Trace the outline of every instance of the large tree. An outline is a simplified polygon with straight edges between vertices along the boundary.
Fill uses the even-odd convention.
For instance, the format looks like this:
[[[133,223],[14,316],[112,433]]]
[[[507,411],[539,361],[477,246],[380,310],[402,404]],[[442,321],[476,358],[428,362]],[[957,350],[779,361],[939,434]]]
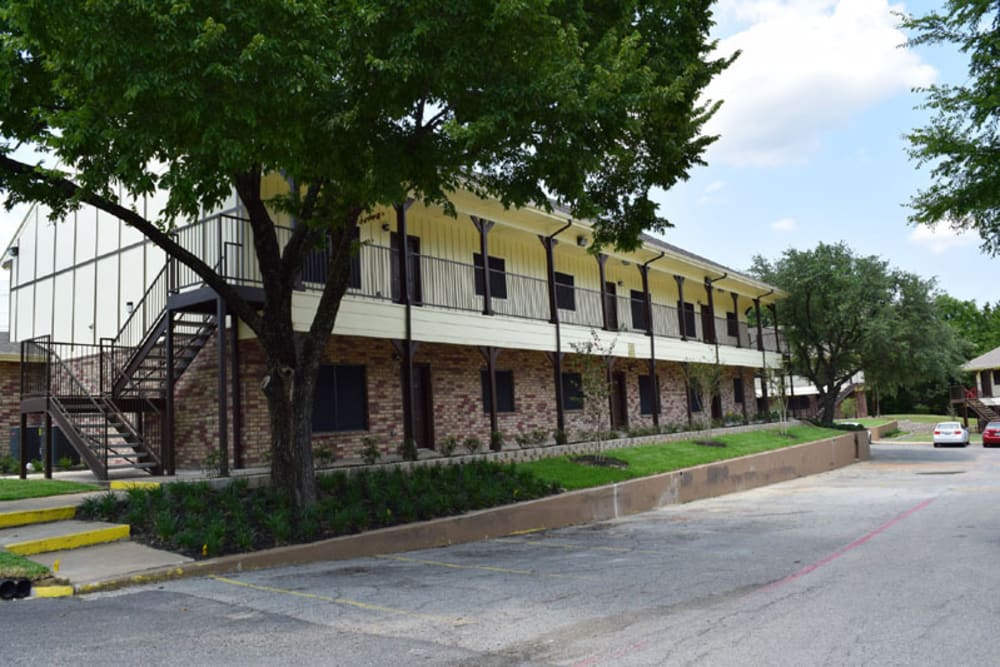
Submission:
[[[935,113],[928,125],[909,134],[910,156],[920,164],[931,165],[932,184],[911,199],[912,222],[933,225],[944,223],[958,229],[977,230],[983,241],[983,250],[993,255],[1000,254],[1000,63],[1000,4],[993,0],[945,0],[943,11],[905,19],[903,25],[915,33],[910,45],[950,43],[969,57],[968,78],[961,84],[936,84],[924,90],[927,96],[926,107]]]
[[[936,305],[934,283],[891,268],[886,261],[874,256],[859,256],[842,243],[832,245],[820,243],[815,249],[807,251],[788,250],[773,263],[760,256],[754,258],[752,273],[788,292],[789,296],[777,306],[778,318],[791,350],[792,371],[807,378],[818,388],[824,423],[832,423],[837,396],[857,372],[864,371],[866,383],[884,394],[892,394],[900,388],[952,376],[963,359],[959,338],[943,319]]]
[[[700,97],[707,83],[732,60],[712,57],[710,0],[635,0],[613,3],[457,0],[310,0],[66,1],[0,0],[0,187],[15,201],[44,202],[58,216],[83,202],[118,216],[193,270],[221,295],[257,336],[266,357],[274,482],[293,491],[297,506],[309,503],[315,495],[311,446],[312,400],[316,373],[348,282],[353,227],[370,211],[414,199],[449,208],[449,193],[463,186],[513,207],[557,201],[576,217],[594,220],[596,242],[633,249],[642,229],[664,229],[649,192],[684,179],[713,139],[700,133],[716,106]],[[234,189],[246,208],[267,301],[259,313],[205,264],[175,244],[165,230],[221,203]],[[306,253],[325,244],[329,249],[328,277],[310,331],[296,336],[291,317],[292,290]],[[162,218],[146,219],[114,198],[114,186],[138,197],[163,189],[170,193]],[[264,201],[261,177],[277,171],[296,185],[286,197]],[[10,153],[24,143],[63,164],[62,171],[18,161]],[[272,216],[279,210],[298,221],[287,243],[280,245]]]

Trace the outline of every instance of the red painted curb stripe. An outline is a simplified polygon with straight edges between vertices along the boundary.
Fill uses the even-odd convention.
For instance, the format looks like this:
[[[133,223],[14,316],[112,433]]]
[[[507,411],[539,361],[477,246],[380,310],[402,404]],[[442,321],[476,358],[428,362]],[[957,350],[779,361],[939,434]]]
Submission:
[[[932,503],[936,499],[932,498],[922,502],[832,554],[782,579],[760,588],[756,592],[768,592],[802,577],[842,556],[865,543]]]

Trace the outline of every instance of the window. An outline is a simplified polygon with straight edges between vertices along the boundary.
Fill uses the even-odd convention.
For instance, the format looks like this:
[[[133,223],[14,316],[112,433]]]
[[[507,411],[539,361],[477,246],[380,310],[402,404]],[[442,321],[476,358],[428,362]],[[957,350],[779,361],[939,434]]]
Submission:
[[[631,313],[633,326],[634,330],[644,331],[648,330],[648,326],[645,293],[640,290],[630,290]]]
[[[302,281],[314,283],[325,284],[327,277],[327,271],[330,253],[328,236],[325,244],[308,252],[303,262],[301,274]],[[361,289],[361,282],[360,231],[356,226],[352,233],[352,253],[350,263],[350,272],[348,282],[348,289]]]
[[[583,408],[583,402],[582,379],[580,373],[568,372],[564,372],[562,375],[563,409],[576,410]]]
[[[727,336],[735,338],[739,338],[739,326],[736,312],[727,312],[726,314],[727,332]]]
[[[640,414],[645,415],[653,414],[655,402],[654,389],[653,387],[652,376],[646,375],[642,375],[638,377],[638,381],[640,404]]]
[[[366,430],[368,426],[365,367],[360,365],[320,365],[315,391],[313,411],[313,431],[318,432],[349,431]]]
[[[688,399],[690,407],[692,413],[702,411],[702,405],[701,398],[698,391],[692,387],[688,387]]]
[[[744,389],[743,382],[742,378],[734,378],[733,383],[734,402],[740,404],[744,402]]]
[[[505,259],[489,255],[488,260],[491,298],[496,298],[507,299],[507,291],[505,267]],[[481,254],[475,252],[474,256],[475,274],[475,293],[482,296],[485,292],[483,278],[483,263]]]
[[[556,303],[558,308],[568,310],[576,311],[575,303],[574,276],[570,274],[555,272],[555,287]]]
[[[680,332],[682,336],[693,338],[697,337],[695,321],[695,313],[694,304],[687,302],[678,302],[678,313]]]
[[[1000,370],[993,370],[992,373],[993,385],[998,386],[996,385],[1000,385]]]
[[[495,374],[497,397],[497,412],[514,412],[514,392],[513,371],[509,370],[503,371],[496,370]],[[481,382],[483,405],[484,412],[488,413],[490,409],[489,390],[489,374],[487,369],[481,369]]]

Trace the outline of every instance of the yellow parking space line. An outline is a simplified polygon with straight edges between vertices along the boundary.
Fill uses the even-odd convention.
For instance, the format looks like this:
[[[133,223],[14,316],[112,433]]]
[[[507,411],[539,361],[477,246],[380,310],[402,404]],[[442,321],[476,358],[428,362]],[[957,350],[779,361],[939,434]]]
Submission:
[[[76,506],[64,506],[44,509],[28,510],[0,513],[0,528],[4,528],[71,519],[75,518]]]
[[[483,565],[464,565],[439,561],[398,556],[388,555],[377,555],[376,558],[386,559],[453,569],[464,570],[475,570],[499,573],[550,578],[580,578],[570,575],[540,573],[536,571],[507,568]]]
[[[1000,486],[983,486],[979,487],[955,487],[950,490],[954,492],[977,493],[995,493],[1000,492]]]
[[[637,549],[625,547],[617,547],[582,545],[547,541],[518,539],[514,538],[501,538],[497,541],[514,542],[544,548],[580,551],[600,551],[614,553],[631,553],[649,555],[664,555],[663,551]]]
[[[287,595],[352,607],[365,610],[436,621],[456,625],[466,625],[472,623],[463,619],[434,615],[371,604],[344,598],[336,598],[310,593],[250,583],[214,575],[208,577],[218,582],[259,591]]]
[[[55,551],[67,550],[126,539],[130,536],[130,526],[125,524],[90,530],[64,535],[44,538],[6,545],[6,549],[12,553],[24,556]]]

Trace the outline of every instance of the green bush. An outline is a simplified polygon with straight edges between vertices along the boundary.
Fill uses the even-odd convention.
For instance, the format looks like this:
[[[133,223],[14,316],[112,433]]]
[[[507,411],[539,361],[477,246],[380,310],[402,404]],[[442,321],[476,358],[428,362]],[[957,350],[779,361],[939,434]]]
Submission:
[[[405,460],[410,461],[416,461],[418,458],[418,449],[415,440],[411,437],[407,437],[402,441],[397,450],[398,454]]]
[[[503,433],[499,431],[492,431],[490,436],[491,448],[495,450],[498,450],[502,448],[505,442]]]
[[[482,445],[480,439],[474,436],[467,436],[463,441],[463,446],[469,454],[473,454],[477,453],[480,449]]]
[[[457,447],[458,443],[456,436],[447,436],[440,441],[437,445],[438,451],[444,456],[449,457],[453,455]]]
[[[362,438],[363,447],[360,453],[363,461],[366,465],[371,465],[375,463],[381,458],[382,454],[380,448],[380,439],[374,436],[366,436]]]

